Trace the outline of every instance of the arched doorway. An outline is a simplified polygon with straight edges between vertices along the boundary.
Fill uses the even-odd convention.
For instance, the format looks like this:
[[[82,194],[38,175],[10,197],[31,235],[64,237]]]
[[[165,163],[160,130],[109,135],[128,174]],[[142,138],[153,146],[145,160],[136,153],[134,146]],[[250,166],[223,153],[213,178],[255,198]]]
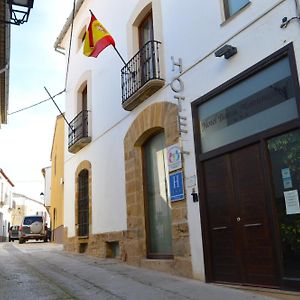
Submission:
[[[172,257],[172,225],[171,206],[168,195],[168,177],[166,160],[165,133],[159,133],[147,140],[143,147],[144,153],[144,165],[145,175],[144,177],[146,205],[146,221],[147,241],[147,258],[165,258]]]

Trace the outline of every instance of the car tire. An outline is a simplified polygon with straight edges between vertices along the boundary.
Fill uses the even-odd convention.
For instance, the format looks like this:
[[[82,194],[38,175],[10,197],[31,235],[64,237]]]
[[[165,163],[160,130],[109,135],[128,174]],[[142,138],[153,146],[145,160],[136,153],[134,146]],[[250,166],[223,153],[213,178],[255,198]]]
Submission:
[[[24,241],[21,237],[19,240],[19,244],[23,244],[24,242]]]
[[[12,240],[9,236],[9,242],[13,241]]]

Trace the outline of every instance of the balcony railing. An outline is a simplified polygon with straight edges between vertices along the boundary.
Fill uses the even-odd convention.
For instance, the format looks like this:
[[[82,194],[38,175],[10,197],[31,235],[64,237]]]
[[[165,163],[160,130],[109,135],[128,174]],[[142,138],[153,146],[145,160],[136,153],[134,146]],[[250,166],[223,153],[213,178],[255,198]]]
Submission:
[[[86,110],[82,110],[70,123],[70,124],[68,136],[68,148],[69,152],[74,153],[78,152],[81,149],[89,143],[91,142],[91,137],[89,136],[88,127],[88,111]]]
[[[121,70],[122,98],[122,105],[125,110],[133,110],[138,105],[154,93],[164,85],[164,81],[161,77],[160,64],[159,47],[161,43],[157,41],[149,41],[139,51]]]

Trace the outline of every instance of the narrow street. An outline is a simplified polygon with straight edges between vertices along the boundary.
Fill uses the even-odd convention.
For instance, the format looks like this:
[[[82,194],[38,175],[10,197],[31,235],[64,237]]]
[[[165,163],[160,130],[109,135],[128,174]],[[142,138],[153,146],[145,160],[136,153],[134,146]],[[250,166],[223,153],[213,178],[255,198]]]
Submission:
[[[0,300],[13,299],[17,300],[38,299],[150,299],[196,299],[207,299],[211,300],[224,299],[236,300],[259,299],[272,299],[236,290],[202,283],[198,281],[172,276],[167,274],[128,266],[115,260],[104,260],[88,257],[84,255],[65,253],[60,245],[38,242],[30,242],[20,245],[15,241],[14,243],[0,243]]]

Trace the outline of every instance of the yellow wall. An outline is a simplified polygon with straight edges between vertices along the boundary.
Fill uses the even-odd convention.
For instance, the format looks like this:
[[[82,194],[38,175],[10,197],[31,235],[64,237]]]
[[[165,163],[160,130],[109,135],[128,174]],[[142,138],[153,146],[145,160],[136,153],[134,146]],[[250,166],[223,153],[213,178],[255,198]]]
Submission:
[[[52,166],[51,175],[51,196],[50,209],[51,227],[52,231],[53,231],[64,224],[64,210],[64,186],[63,182],[64,178],[64,120],[61,115],[57,117],[54,134],[51,155]]]

